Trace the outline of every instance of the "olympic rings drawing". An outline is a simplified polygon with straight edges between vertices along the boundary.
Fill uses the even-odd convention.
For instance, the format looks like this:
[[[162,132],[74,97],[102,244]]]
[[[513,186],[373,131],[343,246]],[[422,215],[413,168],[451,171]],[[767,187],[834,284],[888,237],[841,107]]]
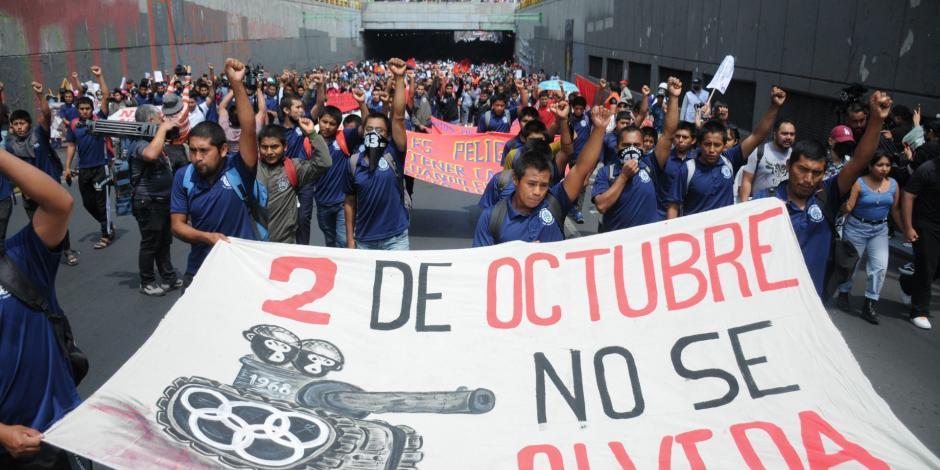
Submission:
[[[259,466],[274,467],[289,466],[303,459],[310,449],[321,447],[331,439],[332,429],[327,422],[309,414],[282,410],[263,402],[254,401],[234,400],[212,388],[201,386],[188,386],[178,397],[178,404],[189,414],[187,424],[194,439],[219,451],[231,452],[248,462]],[[208,423],[216,423],[232,433],[225,439],[218,433],[207,433],[203,426]],[[289,451],[289,456],[281,458],[253,454],[250,450],[256,442],[265,454],[282,454]],[[292,429],[301,430],[302,435],[314,437],[305,441]],[[249,422],[246,416],[252,417],[251,421],[256,421],[263,416],[263,422]]]

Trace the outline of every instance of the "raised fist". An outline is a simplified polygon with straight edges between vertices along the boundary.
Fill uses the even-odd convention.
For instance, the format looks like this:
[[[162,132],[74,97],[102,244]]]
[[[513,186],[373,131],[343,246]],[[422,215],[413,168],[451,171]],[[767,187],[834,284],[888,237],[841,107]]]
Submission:
[[[682,82],[678,78],[674,77],[668,77],[668,90],[670,97],[677,98],[681,95],[682,86]]]
[[[365,93],[362,89],[358,88],[356,88],[352,90],[352,95],[355,100],[359,103],[364,103],[365,99]]]
[[[298,123],[301,128],[305,134],[311,134],[315,132],[315,126],[314,122],[310,119],[305,117],[299,119]]]
[[[407,66],[403,60],[399,58],[393,58],[388,61],[388,68],[396,78],[403,76],[406,70]]]
[[[556,117],[563,120],[568,118],[570,108],[567,101],[559,101],[552,106],[552,110]]]
[[[880,91],[873,92],[869,100],[871,115],[878,116],[883,120],[887,118],[891,111],[893,101],[887,93]]]
[[[31,85],[32,89],[37,95],[41,95],[43,91],[43,86],[40,82],[33,81]],[[2,83],[0,83],[0,90],[2,90]]]
[[[647,85],[643,85],[641,89],[642,94],[645,96],[647,96],[651,94],[651,90],[649,86]]]
[[[238,60],[233,58],[227,58],[225,62],[225,72],[228,77],[230,82],[234,83],[237,82],[241,82],[244,78],[247,70],[245,64]]]
[[[771,92],[771,99],[773,104],[778,107],[783,105],[786,99],[787,94],[781,87],[773,86]]]

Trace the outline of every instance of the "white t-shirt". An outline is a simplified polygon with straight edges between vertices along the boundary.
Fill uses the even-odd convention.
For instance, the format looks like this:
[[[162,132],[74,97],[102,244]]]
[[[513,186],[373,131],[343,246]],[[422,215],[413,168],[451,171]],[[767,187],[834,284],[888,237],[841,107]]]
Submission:
[[[753,151],[748,157],[746,165],[741,170],[753,174],[754,178],[752,182],[751,195],[762,190],[775,187],[788,178],[788,173],[786,162],[790,155],[791,149],[781,150],[772,142],[768,142],[760,145],[764,147],[764,154],[760,161],[758,169],[757,156],[758,150],[760,146]]]

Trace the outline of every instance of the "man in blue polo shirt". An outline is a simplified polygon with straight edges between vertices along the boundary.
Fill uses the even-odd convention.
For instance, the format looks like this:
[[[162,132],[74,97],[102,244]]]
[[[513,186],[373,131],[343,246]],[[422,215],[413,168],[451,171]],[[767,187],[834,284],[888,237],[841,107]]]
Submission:
[[[243,63],[235,59],[227,59],[224,67],[236,100],[236,111],[241,130],[239,138],[239,153],[226,156],[228,148],[224,131],[219,124],[205,120],[191,129],[188,137],[191,165],[176,172],[172,186],[170,215],[172,232],[178,238],[192,245],[184,278],[184,286],[188,286],[214,244],[231,236],[252,240],[256,239],[254,223],[250,214],[248,203],[239,197],[225,173],[234,168],[241,180],[243,193],[250,194],[254,185],[258,154],[256,137],[255,118],[243,81],[246,69]]]
[[[326,96],[325,79],[318,82],[317,103],[314,114],[318,114],[319,133],[324,139],[330,154],[331,166],[323,176],[316,182],[314,197],[316,204],[318,225],[324,236],[325,246],[343,248],[347,246],[344,206],[345,194],[344,187],[349,169],[349,158],[351,151],[358,148],[362,141],[362,123],[348,128],[340,128],[343,119],[341,110],[334,106],[324,106]],[[364,117],[369,114],[365,104],[365,93],[358,89],[353,91],[353,96],[359,104],[361,113]]]
[[[866,168],[877,149],[883,122],[891,111],[892,99],[886,94],[877,90],[870,98],[869,103],[871,114],[864,133],[851,160],[847,162],[837,176],[824,180],[827,150],[823,145],[814,141],[801,141],[794,145],[787,163],[788,179],[775,188],[764,190],[755,194],[755,199],[765,197],[776,197],[784,201],[807,267],[819,296],[823,298],[826,281],[827,263],[832,245],[835,220],[854,183]]]
[[[94,245],[94,249],[103,249],[113,242],[114,233],[107,205],[107,192],[102,188],[97,190],[95,186],[109,177],[110,151],[107,147],[110,137],[90,134],[88,126],[89,121],[95,119],[107,119],[109,110],[108,100],[101,100],[99,113],[93,113],[93,103],[90,97],[82,96],[77,101],[79,116],[66,124],[67,157],[64,172],[64,178],[70,184],[72,179],[71,168],[74,157],[78,155],[79,181],[79,188],[84,208],[101,226],[101,237]],[[94,66],[90,69],[96,77],[102,90],[108,90],[101,68]]]
[[[663,220],[657,209],[656,188],[656,172],[662,170],[659,162],[668,157],[670,144],[666,139],[660,140],[655,150],[646,154],[642,154],[643,134],[636,126],[629,126],[618,131],[619,160],[613,163],[604,165],[598,172],[593,187],[593,200],[599,212],[603,214],[602,231],[613,231]]]
[[[406,198],[403,181],[406,146],[406,133],[404,120],[405,102],[405,88],[403,76],[406,70],[406,64],[402,59],[394,58],[388,61],[388,69],[394,76],[395,92],[392,104],[392,117],[391,124],[385,114],[371,113],[364,119],[363,136],[364,148],[351,157],[344,187],[346,195],[344,204],[347,248],[390,250],[409,250],[408,230],[410,217],[405,204]],[[391,133],[391,142],[387,139]]]
[[[657,208],[662,218],[666,216],[666,200],[676,175],[686,159],[695,158],[698,151],[696,145],[695,128],[694,124],[679,120],[679,97],[682,92],[682,82],[674,77],[669,77],[665,84],[665,90],[669,97],[666,106],[664,129],[659,138],[660,142],[664,141],[671,145],[671,149],[664,160],[659,160],[661,171],[656,171]]]
[[[493,97],[490,109],[480,115],[477,128],[477,133],[494,132],[509,133],[512,123],[516,118],[523,106],[507,109],[507,96],[498,94]],[[517,88],[527,100],[527,92],[521,80],[516,80],[515,84]]]
[[[284,157],[289,158],[300,158],[308,161],[312,155],[309,141],[298,123],[305,113],[303,103],[301,98],[291,94],[285,94],[280,103],[281,122],[284,129],[284,138],[286,142]],[[311,223],[314,200],[315,186],[312,182],[301,187],[298,195],[300,207],[299,206],[296,234],[296,243],[304,245],[309,244]]]
[[[42,443],[42,433],[81,402],[69,363],[59,346],[51,324],[46,315],[30,308],[5,289],[0,291],[0,401],[0,468],[70,468],[63,451]],[[61,185],[39,169],[0,149],[0,175],[7,178],[37,205],[31,222],[7,240],[3,254],[41,294],[53,312],[61,313],[55,294],[55,278],[74,200]]]
[[[610,111],[599,106],[592,114],[593,131],[583,151],[582,157],[561,182],[551,184],[551,171],[548,158],[539,151],[528,151],[519,156],[519,161],[513,164],[513,180],[516,188],[512,195],[482,212],[475,231],[473,247],[494,245],[514,240],[548,242],[564,240],[563,222],[574,201],[582,191],[588,175],[593,172],[602,150],[604,133],[610,117]]]
[[[772,128],[780,108],[786,100],[786,92],[775,85],[771,91],[771,104],[750,136],[728,150],[724,149],[728,136],[724,125],[714,120],[706,122],[701,131],[700,145],[701,149],[695,160],[687,160],[679,167],[666,200],[667,219],[677,218],[680,214],[688,215],[728,206],[734,204],[734,176],[738,169],[746,163],[746,158],[757,146],[761,144]]]

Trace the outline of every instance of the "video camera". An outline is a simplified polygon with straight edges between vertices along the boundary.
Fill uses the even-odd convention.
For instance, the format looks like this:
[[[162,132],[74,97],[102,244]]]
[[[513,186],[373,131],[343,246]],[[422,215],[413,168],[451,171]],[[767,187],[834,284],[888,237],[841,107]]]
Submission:
[[[257,88],[259,82],[263,80],[263,77],[265,72],[263,66],[259,65],[255,65],[253,68],[250,63],[246,66],[247,70],[243,81],[245,85],[248,89],[253,89]]]

